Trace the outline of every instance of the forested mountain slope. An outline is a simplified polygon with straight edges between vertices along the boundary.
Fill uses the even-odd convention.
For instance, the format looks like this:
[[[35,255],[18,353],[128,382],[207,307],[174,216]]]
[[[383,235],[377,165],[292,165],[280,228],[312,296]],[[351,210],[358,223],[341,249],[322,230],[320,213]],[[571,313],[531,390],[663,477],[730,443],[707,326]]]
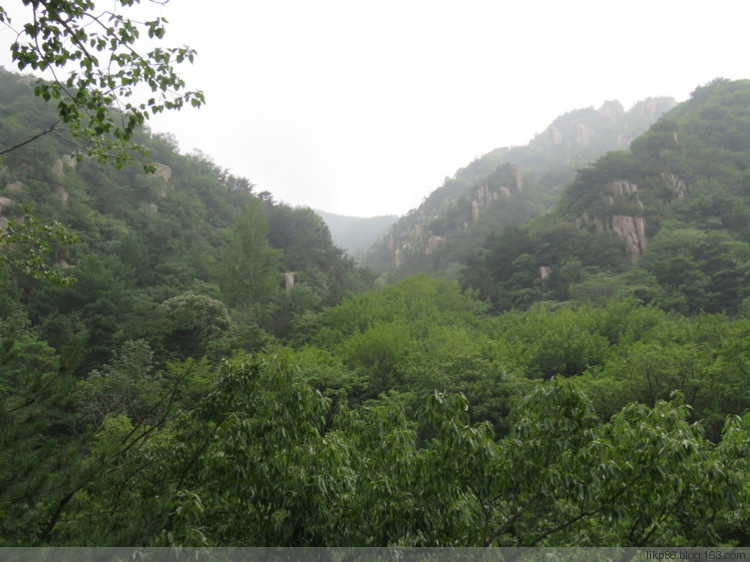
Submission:
[[[420,206],[398,221],[389,232],[371,247],[363,260],[378,273],[391,272],[398,278],[418,271],[455,278],[457,270],[491,232],[500,232],[505,226],[521,224],[550,208],[564,186],[574,179],[576,169],[588,164],[609,151],[627,148],[631,141],[646,130],[663,113],[676,104],[671,98],[652,98],[640,102],[626,112],[618,101],[605,102],[599,109],[589,108],[576,110],[559,117],[525,146],[493,150],[460,170],[426,198]]]
[[[291,209],[199,155],[181,156],[170,139],[140,134],[157,165],[155,175],[133,165],[118,172],[89,159],[70,159],[71,147],[50,134],[8,154],[0,170],[1,234],[31,216],[23,205],[32,204],[40,225],[56,219],[80,237],[76,244],[53,245],[47,265],[75,281],[71,286],[35,280],[5,258],[40,252],[39,239],[0,244],[0,546],[553,546],[750,545],[750,347],[750,318],[736,307],[748,290],[738,282],[747,272],[748,82],[719,83],[697,90],[691,101],[675,109],[626,153],[613,153],[577,176],[552,213],[492,238],[464,272],[468,292],[452,281],[417,274],[377,290],[364,290],[371,280],[336,248],[323,221],[310,209]],[[17,76],[0,72],[0,144],[7,145],[28,137],[55,117]],[[731,314],[680,315],[698,302],[716,303]],[[670,293],[659,266],[689,284]],[[503,163],[493,173],[502,187],[515,176]]]
[[[682,313],[713,312],[737,312],[747,309],[750,262],[750,82],[718,80],[695,91],[690,100],[673,109],[631,144],[630,150],[610,153],[578,173],[575,180],[566,188],[552,212],[520,227],[512,227],[488,239],[483,248],[472,258],[463,273],[463,285],[476,289],[499,310],[530,305],[539,301],[603,301],[615,295],[630,295]]]
[[[29,278],[1,263],[1,317],[25,318],[37,327],[39,336],[57,351],[66,350],[79,373],[106,362],[114,351],[127,340],[140,339],[148,342],[160,361],[229,350],[235,343],[248,350],[261,345],[267,336],[284,337],[302,308],[308,311],[338,302],[345,294],[368,286],[360,271],[333,243],[325,223],[311,209],[295,209],[275,203],[269,193],[256,194],[250,181],[232,176],[201,155],[179,155],[171,139],[140,134],[139,142],[147,146],[157,167],[155,174],[145,173],[142,166],[132,165],[118,171],[88,159],[77,160],[69,155],[77,148],[50,134],[7,154],[0,169],[0,221],[23,220],[25,205],[32,205],[37,220],[57,220],[81,238],[73,247],[55,248],[48,263],[77,281],[72,287],[51,286]],[[0,71],[0,146],[11,146],[56,121],[55,111],[33,95],[34,81]],[[202,318],[194,317],[195,308],[207,311]],[[6,250],[24,252],[23,246]]]

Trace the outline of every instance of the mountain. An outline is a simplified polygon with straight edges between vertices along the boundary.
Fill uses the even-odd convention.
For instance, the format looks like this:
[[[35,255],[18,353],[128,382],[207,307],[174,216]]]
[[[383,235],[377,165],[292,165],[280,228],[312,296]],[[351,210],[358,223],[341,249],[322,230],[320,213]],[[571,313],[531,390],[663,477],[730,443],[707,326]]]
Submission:
[[[627,112],[618,101],[607,101],[599,109],[587,108],[573,111],[559,117],[525,146],[495,149],[459,170],[421,204],[402,218],[380,239],[373,244],[364,257],[364,262],[378,274],[389,273],[399,278],[419,271],[441,276],[455,277],[459,268],[491,232],[499,232],[507,225],[519,225],[551,208],[563,187],[574,179],[576,170],[609,151],[626,148],[634,138],[645,131],[662,114],[676,104],[672,98],[651,98],[638,103]]]
[[[553,211],[520,227],[508,227],[498,235],[491,236],[473,256],[462,274],[463,285],[479,291],[480,296],[492,302],[496,310],[523,308],[540,301],[559,302],[603,301],[615,296],[630,297],[681,313],[716,312],[739,313],[750,308],[750,107],[750,81],[718,80],[695,90],[689,100],[662,116],[647,132],[632,142],[629,150],[609,153],[591,166],[579,171],[574,181],[564,189]]]
[[[747,444],[750,434],[749,346],[750,208],[750,82],[717,81],[696,91],[622,151],[609,153],[573,177],[550,212],[488,238],[460,273],[465,291],[456,282],[419,274],[370,292],[371,279],[337,248],[324,221],[311,209],[289,207],[199,155],[180,155],[169,137],[139,136],[155,162],[156,174],[135,165],[118,171],[91,159],[71,157],[71,147],[50,134],[6,153],[0,175],[0,547],[145,545],[171,547],[247,545],[459,546],[739,545],[750,544]],[[0,147],[17,146],[56,117],[18,77],[0,71]],[[529,193],[535,175],[518,173],[521,165],[502,161],[479,179],[486,193],[505,197],[479,208],[478,224],[504,201]],[[72,286],[35,280],[22,257],[46,259],[45,265],[76,282]],[[61,227],[80,239],[58,239]]]
[[[137,141],[147,147],[157,170],[152,175],[136,164],[117,170],[90,159],[71,156],[72,146],[49,134],[5,154],[0,169],[0,227],[29,220],[28,206],[33,206],[33,219],[43,226],[57,221],[80,241],[68,247],[51,240],[47,266],[75,281],[72,287],[47,285],[25,275],[23,269],[10,267],[11,256],[38,256],[40,247],[31,243],[0,246],[0,321],[11,318],[9,325],[33,325],[37,335],[59,352],[70,353],[71,368],[80,374],[107,361],[125,342],[143,340],[162,364],[170,360],[207,355],[217,358],[229,349],[256,349],[274,336],[283,340],[304,312],[312,314],[369,285],[369,278],[333,242],[325,222],[310,209],[292,208],[275,202],[269,192],[258,193],[246,179],[234,177],[202,155],[180,155],[172,138],[140,132]],[[14,146],[58,120],[55,109],[33,95],[34,81],[0,70],[0,147]]]
[[[316,210],[317,214],[325,221],[330,231],[335,245],[344,249],[351,255],[355,257],[371,246],[373,242],[398,220],[398,215],[389,215],[365,218],[345,216]]]

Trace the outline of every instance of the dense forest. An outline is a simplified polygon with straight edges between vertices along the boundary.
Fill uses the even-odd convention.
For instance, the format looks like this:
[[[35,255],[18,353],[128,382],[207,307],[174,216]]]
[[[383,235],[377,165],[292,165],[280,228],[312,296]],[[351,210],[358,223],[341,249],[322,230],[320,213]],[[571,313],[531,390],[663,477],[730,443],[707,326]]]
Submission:
[[[0,287],[0,546],[151,545],[381,546],[750,545],[750,229],[750,82],[716,81],[696,89],[690,100],[670,110],[625,151],[612,152],[575,174],[549,213],[490,235],[460,269],[460,283],[419,273],[376,289],[374,276],[334,245],[324,221],[310,209],[288,207],[199,154],[180,155],[173,139],[139,130],[137,139],[149,152],[152,164],[113,167],[94,158],[76,158],[66,142],[49,134],[4,155],[0,172]],[[34,82],[4,71],[0,75],[0,146],[12,146],[56,119],[55,109],[33,95]],[[503,182],[510,169],[501,162],[494,172]]]

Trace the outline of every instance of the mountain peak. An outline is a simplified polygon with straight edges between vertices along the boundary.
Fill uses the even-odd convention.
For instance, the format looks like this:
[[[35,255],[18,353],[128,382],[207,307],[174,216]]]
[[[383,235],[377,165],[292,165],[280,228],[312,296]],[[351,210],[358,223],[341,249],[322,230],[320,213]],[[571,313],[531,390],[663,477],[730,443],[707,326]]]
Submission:
[[[436,274],[446,271],[457,271],[457,264],[462,263],[490,232],[498,232],[508,225],[518,225],[547,210],[563,188],[574,179],[576,169],[591,163],[609,151],[627,148],[635,137],[646,131],[661,114],[675,105],[671,98],[653,98],[637,104],[627,113],[618,100],[606,100],[598,110],[593,107],[574,110],[560,116],[525,146],[494,149],[459,171],[425,199],[422,205],[397,222],[388,233],[371,247],[365,259],[366,263],[378,272],[398,271],[399,276],[419,271]]]
[[[624,114],[625,112],[623,107],[621,103],[617,100],[609,100],[604,102],[602,106],[598,110],[599,113],[609,118],[614,119]]]

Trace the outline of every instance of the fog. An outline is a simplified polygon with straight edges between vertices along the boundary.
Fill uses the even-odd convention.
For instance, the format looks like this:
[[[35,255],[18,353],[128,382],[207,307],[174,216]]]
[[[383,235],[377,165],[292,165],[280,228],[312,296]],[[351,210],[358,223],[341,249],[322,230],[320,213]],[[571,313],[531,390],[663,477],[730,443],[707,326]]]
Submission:
[[[750,77],[750,1],[718,0],[712,4],[667,0],[658,2],[532,1],[396,2],[304,1],[271,2],[218,0],[209,4],[195,0],[174,0],[163,6],[144,5],[143,10],[169,19],[165,45],[191,45],[200,53],[194,65],[181,70],[190,87],[205,91],[207,107],[158,116],[151,123],[152,131],[174,133],[184,153],[198,148],[221,166],[273,193],[277,200],[346,215],[367,216],[406,213],[462,166],[496,147],[525,144],[561,113],[618,98],[626,108],[649,96],[671,96],[682,102],[694,88],[719,76],[733,79]],[[14,36],[4,29],[0,41],[9,45]],[[10,69],[7,48],[0,62]]]

